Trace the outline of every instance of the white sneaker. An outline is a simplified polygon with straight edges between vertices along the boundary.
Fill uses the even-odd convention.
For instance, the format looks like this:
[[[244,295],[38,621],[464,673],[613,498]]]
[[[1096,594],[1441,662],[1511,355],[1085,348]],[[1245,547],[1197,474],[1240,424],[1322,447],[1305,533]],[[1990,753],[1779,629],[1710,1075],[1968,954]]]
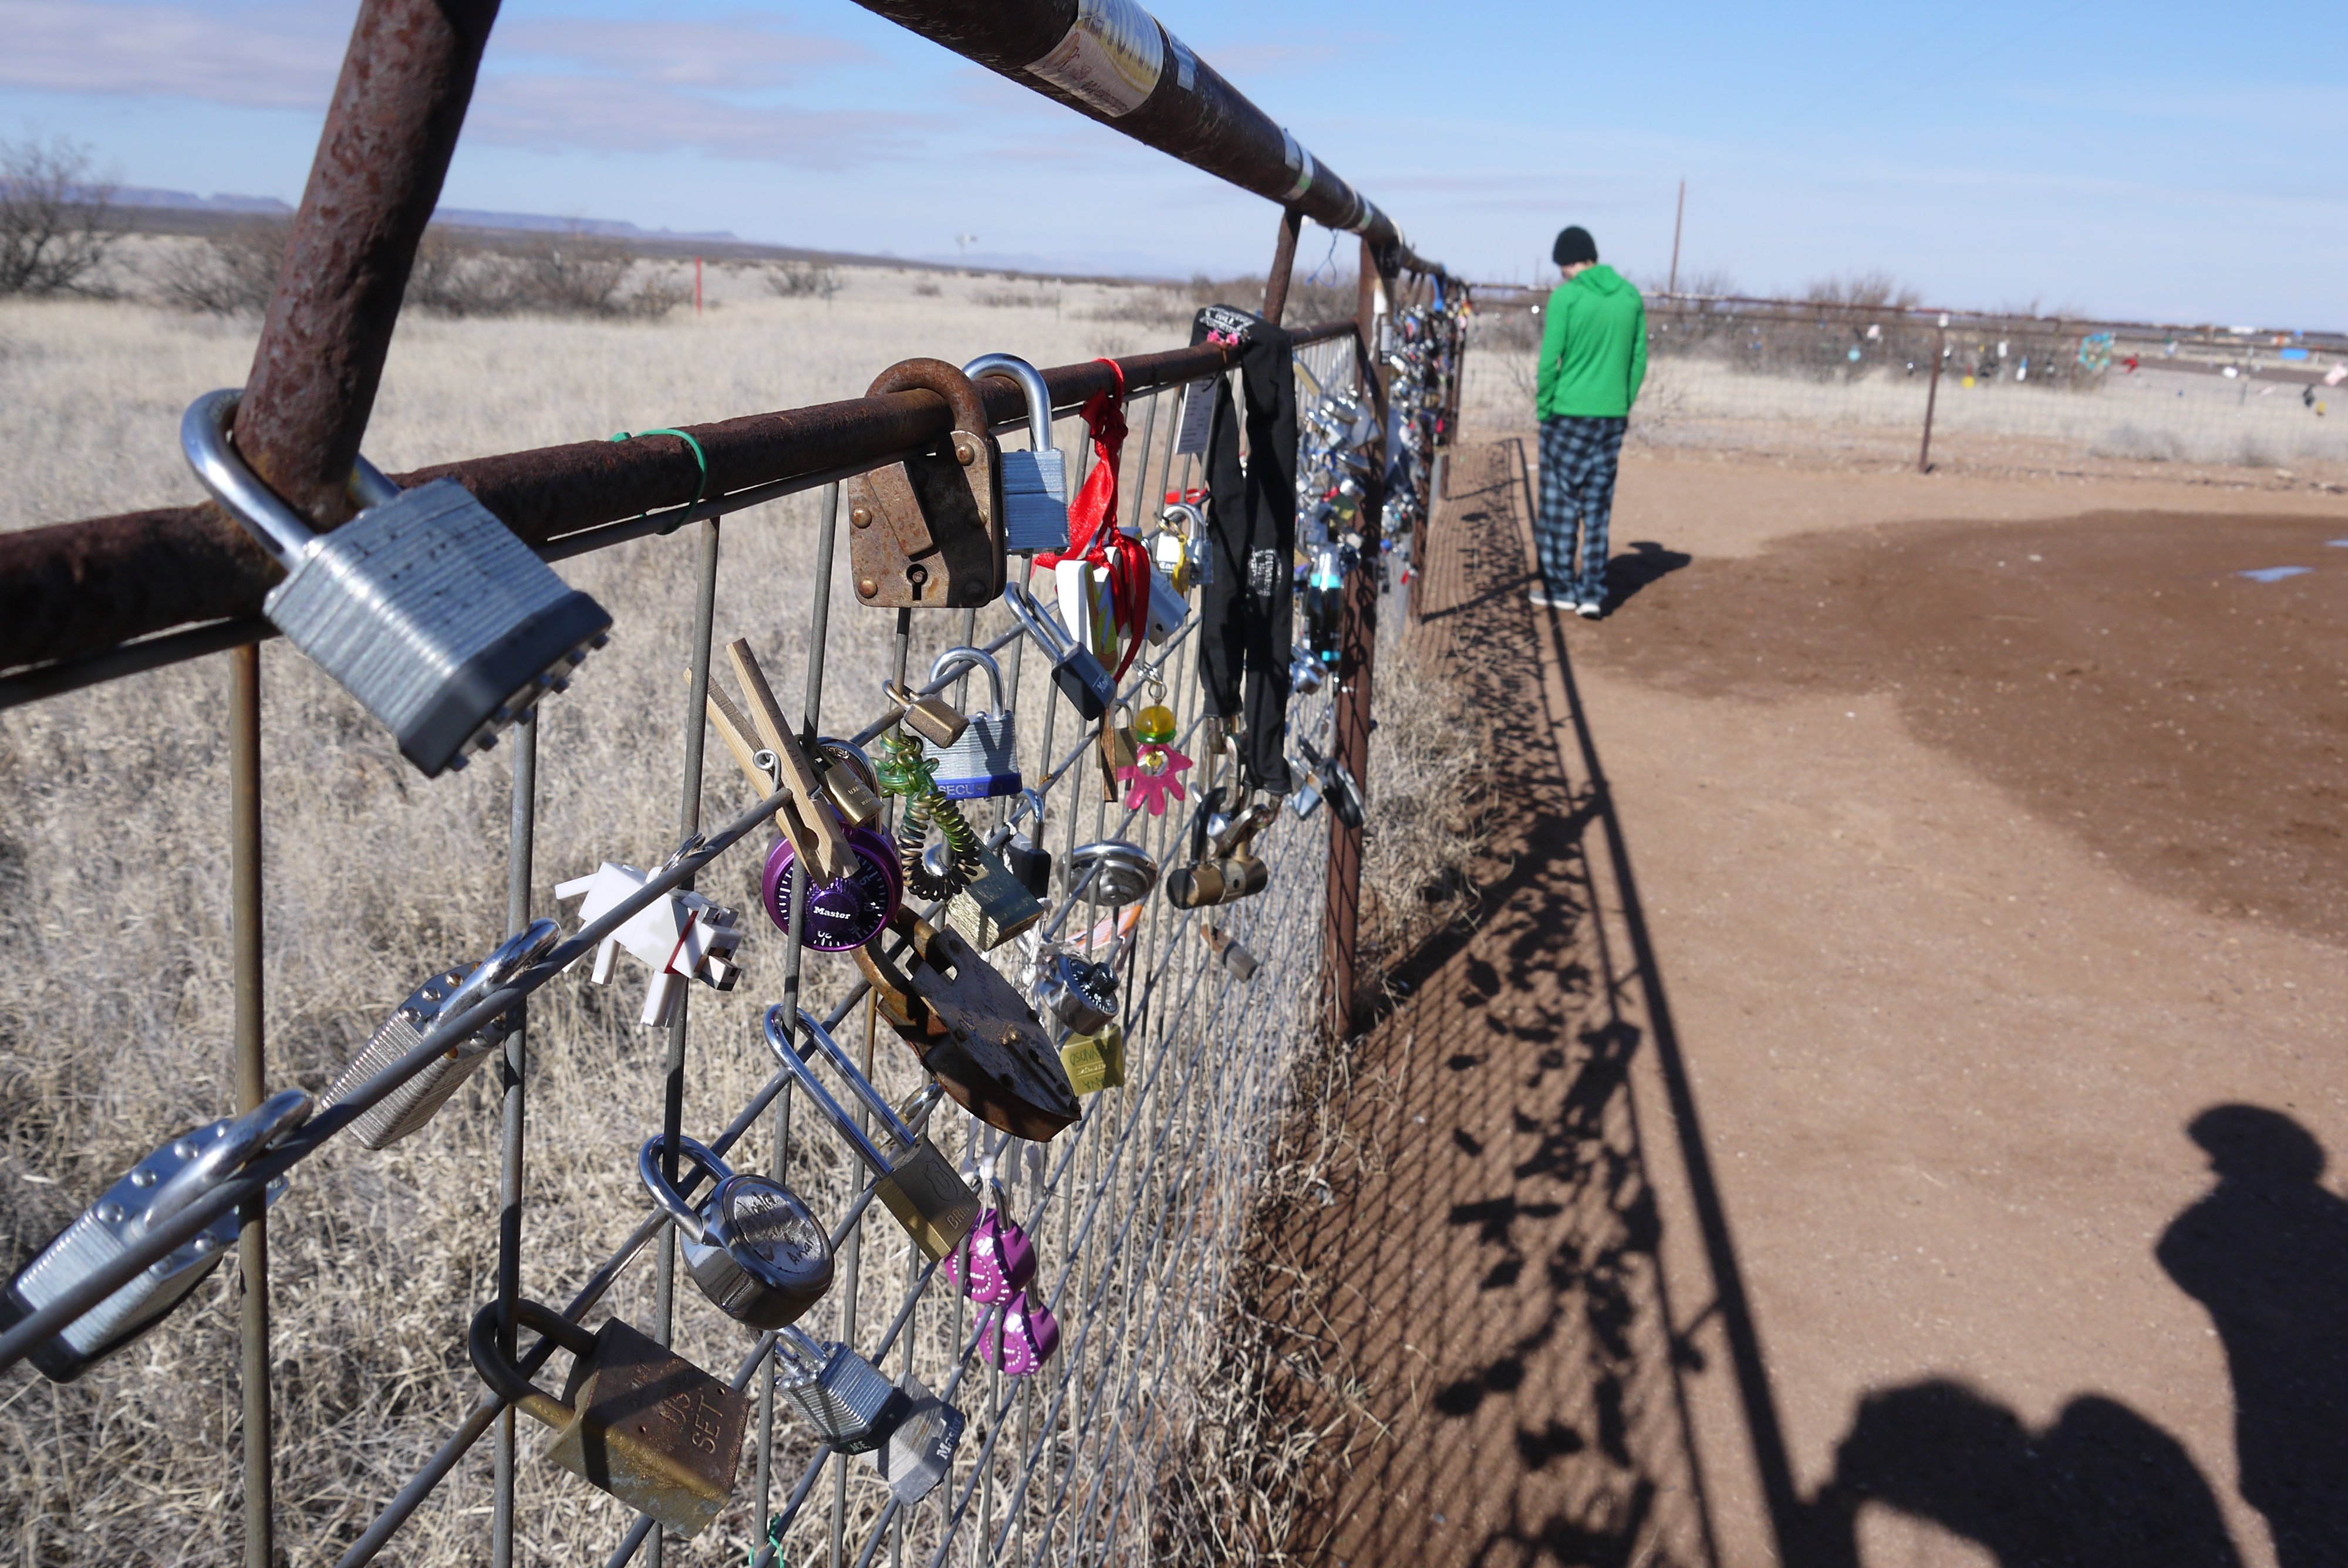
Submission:
[[[1593,620],[1600,619],[1603,612],[1603,603],[1601,600],[1592,598],[1583,600],[1574,607],[1577,614],[1583,619]]]
[[[1529,602],[1537,607],[1557,610],[1577,610],[1578,606],[1573,599],[1568,596],[1554,595],[1545,586],[1536,585],[1529,594]]]

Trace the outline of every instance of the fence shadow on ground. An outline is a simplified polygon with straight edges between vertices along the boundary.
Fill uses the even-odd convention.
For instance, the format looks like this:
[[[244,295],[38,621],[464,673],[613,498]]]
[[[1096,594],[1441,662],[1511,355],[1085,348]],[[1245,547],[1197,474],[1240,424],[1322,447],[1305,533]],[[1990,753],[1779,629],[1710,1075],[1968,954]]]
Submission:
[[[1289,1548],[1305,1561],[1486,1563],[1554,1557],[1582,1563],[1712,1563],[1719,1561],[1679,1379],[1700,1358],[1672,1326],[1700,1315],[1671,1301],[1656,1252],[1663,1230],[1630,1073],[1650,1042],[1592,910],[1602,797],[1565,776],[1543,699],[1514,507],[1514,477],[1498,456],[1454,467],[1447,514],[1425,578],[1426,612],[1410,635],[1434,639],[1471,708],[1488,716],[1509,809],[1470,912],[1396,963],[1354,1058],[1324,1201],[1281,1214],[1258,1239],[1271,1289],[1254,1305],[1285,1333],[1291,1350],[1274,1374],[1295,1425],[1327,1433],[1322,1497]]]

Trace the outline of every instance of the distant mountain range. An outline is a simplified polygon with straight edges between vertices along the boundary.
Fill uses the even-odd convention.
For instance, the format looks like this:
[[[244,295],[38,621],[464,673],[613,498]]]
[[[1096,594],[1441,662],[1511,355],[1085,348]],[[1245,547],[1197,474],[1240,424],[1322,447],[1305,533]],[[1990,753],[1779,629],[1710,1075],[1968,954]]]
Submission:
[[[626,220],[445,208],[436,211],[435,221],[461,228],[507,231],[581,234],[644,242],[664,249],[705,244],[743,251],[878,265],[902,265],[1059,277],[1153,279],[1174,277],[1159,258],[1130,251],[1096,251],[1058,255],[973,250],[966,254],[934,252],[902,259],[886,251],[872,255],[746,242],[729,231],[686,231],[645,228]],[[277,198],[228,193],[201,194],[160,188],[118,187],[110,193],[113,203],[122,208],[208,215],[215,219],[241,217],[291,218],[295,209]]]
[[[441,208],[436,211],[434,220],[456,227],[535,232],[581,233],[603,237],[740,243],[730,231],[675,231],[664,228],[651,230],[623,220]],[[291,217],[295,210],[280,199],[219,192],[208,197],[187,191],[141,187],[118,187],[112,192],[112,200],[118,206],[237,215]]]

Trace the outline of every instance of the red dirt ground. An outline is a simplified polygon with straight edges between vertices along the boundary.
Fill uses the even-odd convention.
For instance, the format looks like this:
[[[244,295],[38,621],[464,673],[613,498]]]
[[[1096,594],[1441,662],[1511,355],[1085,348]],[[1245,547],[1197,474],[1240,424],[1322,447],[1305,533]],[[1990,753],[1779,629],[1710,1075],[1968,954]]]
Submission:
[[[2348,1209],[2322,1174],[2324,1151],[2347,1147],[2348,881],[2338,762],[2348,719],[2348,549],[2337,497],[2197,487],[1795,471],[1676,454],[1633,454],[1617,510],[1618,609],[1601,624],[1559,623],[1525,604],[1522,447],[1504,441],[1460,452],[1434,534],[1420,627],[1494,724],[1507,809],[1475,916],[1402,966],[1393,1004],[1356,1050],[1331,1200],[1262,1237],[1292,1416],[1327,1432],[1320,1502],[1291,1549],[1348,1568],[1411,1563],[2306,1565],[2348,1561]],[[2230,574],[2286,564],[2314,569],[2269,585]]]

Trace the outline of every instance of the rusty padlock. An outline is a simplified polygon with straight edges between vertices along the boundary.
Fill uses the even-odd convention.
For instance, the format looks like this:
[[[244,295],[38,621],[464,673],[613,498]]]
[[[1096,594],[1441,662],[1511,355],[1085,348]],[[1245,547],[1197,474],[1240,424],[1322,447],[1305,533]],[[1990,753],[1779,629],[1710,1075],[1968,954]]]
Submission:
[[[881,607],[977,608],[1000,597],[1007,579],[1000,457],[980,396],[969,377],[945,361],[914,357],[890,367],[869,387],[868,397],[911,390],[928,390],[946,399],[954,425],[948,437],[922,455],[852,477],[848,491],[852,578],[860,603]]]
[[[1045,1142],[1077,1119],[1081,1110],[1046,1033],[1021,994],[956,931],[934,927],[901,908],[885,934],[858,950],[859,966],[871,983],[880,1015],[911,1046],[923,1066],[958,1103],[988,1125],[1034,1142]],[[892,934],[907,945],[901,959],[883,951]]]
[[[493,1390],[554,1430],[541,1455],[686,1537],[702,1531],[731,1498],[750,1406],[747,1397],[616,1317],[592,1332],[541,1304],[521,1299],[514,1304],[515,1322],[552,1339],[575,1358],[561,1400],[532,1386],[497,1344],[499,1307],[494,1300],[479,1310],[470,1325],[467,1347],[476,1370]]]

